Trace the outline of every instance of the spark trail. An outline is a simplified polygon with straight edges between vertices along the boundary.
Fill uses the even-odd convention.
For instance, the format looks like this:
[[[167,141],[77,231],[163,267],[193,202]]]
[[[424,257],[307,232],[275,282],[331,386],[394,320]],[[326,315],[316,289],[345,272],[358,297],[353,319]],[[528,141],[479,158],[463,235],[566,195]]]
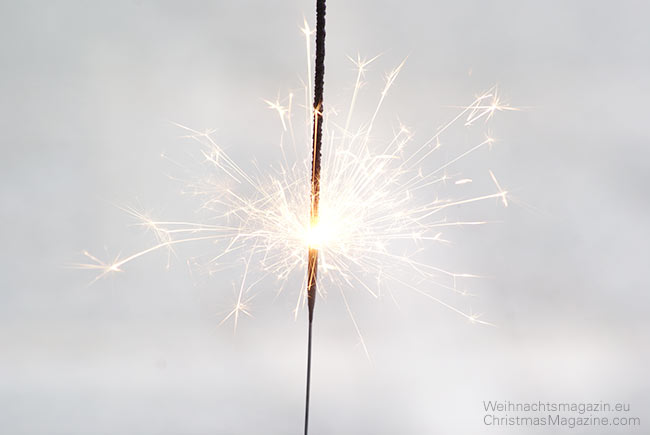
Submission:
[[[400,124],[388,138],[376,133],[376,126],[391,90],[404,66],[403,61],[386,76],[373,109],[358,112],[367,73],[378,57],[353,60],[357,70],[348,110],[323,112],[322,97],[304,106],[304,118],[299,115],[294,94],[267,103],[280,119],[283,132],[279,148],[281,165],[246,168],[235,161],[215,139],[213,131],[200,131],[181,125],[186,137],[197,143],[198,159],[208,174],[188,182],[188,190],[200,203],[201,212],[208,218],[200,222],[156,220],[136,210],[129,211],[141,225],[155,235],[156,242],[141,251],[107,261],[85,251],[87,262],[75,266],[97,272],[95,280],[124,270],[127,265],[155,251],[170,251],[181,245],[207,245],[212,253],[203,262],[212,273],[222,267],[245,264],[236,300],[224,319],[237,325],[242,317],[250,314],[251,299],[268,277],[278,278],[280,291],[290,285],[295,295],[294,315],[298,316],[300,307],[307,304],[312,319],[314,299],[325,296],[327,290],[336,290],[341,296],[364,351],[368,352],[347,296],[353,289],[362,289],[374,298],[380,297],[382,289],[411,291],[433,301],[472,322],[489,324],[448,301],[449,292],[461,295],[466,293],[458,282],[473,279],[474,275],[447,270],[421,255],[422,250],[447,243],[446,232],[458,227],[486,224],[485,220],[451,220],[445,214],[452,208],[490,201],[507,206],[508,192],[502,188],[495,175],[486,168],[485,177],[491,187],[481,195],[440,196],[443,186],[450,184],[460,189],[477,184],[473,178],[448,172],[480,150],[492,146],[493,140],[489,135],[469,146],[452,148],[442,139],[452,130],[487,125],[497,113],[518,110],[505,104],[495,87],[479,95],[425,140],[417,144],[410,130]],[[305,24],[302,30],[307,44],[308,73],[303,92],[308,103],[312,88],[317,97],[317,84],[311,81],[311,45],[314,32]],[[316,170],[316,152],[302,151],[316,136],[315,124],[322,128],[322,170]],[[314,190],[312,180],[318,180],[318,189]],[[296,125],[305,127],[303,137]],[[316,256],[317,252],[318,272],[316,280]],[[353,122],[359,116],[364,122]]]
[[[490,136],[457,153],[432,170],[425,172],[421,166],[446,146],[439,141],[442,135],[452,127],[491,117],[494,112],[515,109],[500,103],[496,89],[489,89],[474,100],[421,145],[412,147],[412,133],[401,125],[389,140],[373,139],[369,123],[355,130],[345,129],[335,123],[333,114],[323,114],[323,141],[330,151],[326,153],[320,180],[318,220],[311,221],[311,185],[304,180],[312,172],[311,155],[291,158],[284,141],[280,148],[283,157],[281,167],[247,172],[234,161],[214,139],[211,131],[204,132],[181,126],[192,140],[198,142],[200,158],[212,174],[188,183],[188,192],[200,200],[202,211],[210,215],[209,222],[159,221],[134,210],[129,211],[141,224],[156,236],[157,243],[141,251],[107,261],[87,252],[83,254],[91,261],[74,266],[97,271],[96,280],[113,273],[122,272],[127,264],[155,251],[172,249],[179,245],[211,242],[215,254],[204,262],[210,268],[237,263],[242,258],[251,258],[249,273],[276,276],[285,287],[291,275],[309,270],[304,251],[314,248],[319,251],[319,294],[323,294],[320,288],[364,288],[371,296],[378,297],[383,284],[412,281],[407,276],[413,273],[444,289],[456,291],[454,282],[473,275],[453,272],[417,259],[418,245],[445,243],[444,230],[460,226],[485,224],[485,221],[450,221],[443,214],[451,207],[491,200],[501,200],[507,206],[508,192],[500,186],[495,175],[486,169],[486,175],[494,186],[494,191],[478,196],[443,198],[437,196],[437,187],[450,183],[460,186],[472,185],[472,179],[458,175],[448,175],[447,170],[493,142]],[[282,105],[278,113],[287,120],[297,115]],[[298,291],[295,308],[307,302],[307,293]],[[402,254],[393,244],[412,244],[410,253]],[[354,93],[362,86],[362,75],[355,83]],[[458,311],[464,318],[480,322],[477,318]],[[388,81],[381,93],[387,93],[392,83]],[[302,280],[302,288],[307,288],[308,280]],[[377,276],[383,277],[380,285],[376,281]]]
[[[473,278],[471,274],[453,272],[416,258],[421,246],[447,243],[445,231],[461,226],[482,225],[485,221],[448,220],[444,212],[453,207],[497,199],[507,206],[508,192],[500,186],[495,175],[486,169],[486,178],[495,187],[481,196],[439,197],[436,188],[452,183],[460,187],[472,185],[474,180],[461,175],[450,175],[446,171],[494,142],[490,136],[454,154],[432,170],[426,171],[421,167],[447,146],[439,140],[451,128],[489,118],[494,112],[517,109],[499,103],[497,89],[489,89],[474,100],[421,145],[413,146],[413,134],[401,125],[389,140],[374,138],[368,123],[353,130],[336,125],[334,113],[323,113],[323,143],[327,145],[320,180],[318,219],[314,222],[311,217],[311,187],[308,174],[312,172],[311,155],[291,157],[283,138],[281,167],[246,171],[236,163],[214,139],[211,131],[204,132],[181,126],[187,137],[198,143],[199,158],[211,174],[187,183],[187,191],[199,200],[201,212],[210,216],[205,222],[159,221],[135,210],[129,210],[141,226],[155,234],[157,243],[138,252],[105,260],[85,251],[88,261],[73,266],[98,272],[94,280],[123,271],[127,265],[152,252],[175,249],[178,245],[209,243],[214,254],[203,262],[210,271],[251,258],[247,274],[255,274],[254,282],[260,282],[259,277],[272,275],[279,279],[283,289],[295,274],[307,274],[308,261],[303,254],[310,249],[317,249],[319,254],[318,293],[323,297],[323,288],[344,290],[361,287],[375,298],[388,284],[415,283],[408,277],[418,276],[443,289],[459,292],[455,284],[460,279]],[[302,303],[307,304],[307,292],[296,290],[308,287],[308,280],[303,278],[301,286],[292,286],[296,291],[295,316]],[[281,105],[287,125],[297,115]],[[476,316],[454,308],[457,313],[470,320],[482,323]],[[360,78],[355,84],[354,93],[363,85]],[[388,93],[391,83],[387,82],[381,93]],[[426,293],[442,302],[444,298]]]

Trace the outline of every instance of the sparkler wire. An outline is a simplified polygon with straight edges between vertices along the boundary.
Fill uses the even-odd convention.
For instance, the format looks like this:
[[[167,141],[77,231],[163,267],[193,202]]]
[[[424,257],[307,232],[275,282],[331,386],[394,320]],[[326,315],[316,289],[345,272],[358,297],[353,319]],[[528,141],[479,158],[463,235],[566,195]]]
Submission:
[[[312,228],[318,224],[319,209],[321,158],[323,111],[324,67],[325,45],[325,20],[326,0],[316,0],[316,40],[315,73],[313,109],[313,148],[311,182],[311,199],[310,224]],[[307,372],[306,385],[305,414],[304,435],[308,434],[309,407],[310,401],[311,360],[312,350],[312,336],[313,314],[317,292],[318,248],[310,246],[308,253],[308,266],[307,293],[309,317],[308,336]]]

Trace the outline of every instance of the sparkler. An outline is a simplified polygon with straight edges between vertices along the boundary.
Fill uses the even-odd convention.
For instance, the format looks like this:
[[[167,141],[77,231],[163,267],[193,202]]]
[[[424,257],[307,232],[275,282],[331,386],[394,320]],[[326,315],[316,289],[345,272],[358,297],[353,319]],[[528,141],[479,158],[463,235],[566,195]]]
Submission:
[[[322,136],[323,108],[324,69],[325,43],[325,20],[326,4],[325,0],[317,0],[316,13],[316,45],[314,98],[313,105],[313,126],[311,186],[310,228],[312,232],[319,224],[319,207]],[[313,315],[316,297],[317,287],[318,259],[318,247],[310,245],[308,251],[307,293],[308,305],[308,347],[305,409],[304,434],[308,435],[308,429],[310,394],[312,338]]]
[[[305,125],[312,143],[312,155],[301,157],[298,149],[293,161],[288,155],[284,134],[281,144],[283,163],[278,171],[247,171],[234,161],[214,139],[212,131],[202,132],[180,125],[200,146],[201,159],[216,175],[190,183],[190,192],[203,199],[202,208],[211,214],[211,223],[158,221],[134,209],[126,209],[154,234],[158,243],[142,251],[106,262],[87,252],[90,262],[76,266],[99,271],[95,280],[122,270],[126,264],[154,251],[174,249],[178,244],[212,242],[218,247],[207,266],[215,267],[243,257],[245,265],[235,304],[220,323],[232,320],[236,329],[242,315],[249,316],[253,289],[269,275],[275,275],[285,286],[297,272],[302,274],[302,291],[298,292],[294,313],[296,317],[301,306],[307,304],[309,319],[305,415],[305,435],[308,431],[313,313],[317,294],[324,294],[322,288],[337,288],[366,355],[368,351],[343,289],[360,287],[376,298],[388,283],[411,290],[476,323],[488,324],[476,314],[467,313],[421,287],[418,280],[461,294],[457,282],[475,275],[453,272],[417,259],[418,246],[429,243],[447,243],[442,234],[446,228],[487,223],[483,221],[448,221],[443,213],[451,207],[489,200],[499,200],[507,207],[508,192],[502,189],[493,172],[487,171],[497,192],[456,199],[430,198],[432,190],[446,183],[462,186],[472,184],[472,179],[448,174],[447,170],[476,151],[493,143],[490,135],[431,170],[425,171],[423,166],[444,146],[440,140],[443,134],[458,123],[467,126],[491,119],[497,112],[516,110],[502,101],[496,88],[492,88],[477,97],[421,145],[413,145],[413,134],[401,124],[390,140],[375,139],[372,133],[379,113],[405,62],[387,75],[376,106],[368,121],[355,129],[351,126],[360,91],[369,65],[378,58],[354,59],[357,75],[344,125],[337,124],[335,113],[323,111],[325,19],[325,0],[317,0],[316,44],[313,104],[308,103],[311,92],[311,40],[313,33],[306,22],[303,29],[308,53],[308,78],[305,88]],[[286,99],[266,102],[277,114],[294,147],[298,142],[294,129],[294,95],[290,94]],[[328,146],[321,173],[321,149],[323,142]]]

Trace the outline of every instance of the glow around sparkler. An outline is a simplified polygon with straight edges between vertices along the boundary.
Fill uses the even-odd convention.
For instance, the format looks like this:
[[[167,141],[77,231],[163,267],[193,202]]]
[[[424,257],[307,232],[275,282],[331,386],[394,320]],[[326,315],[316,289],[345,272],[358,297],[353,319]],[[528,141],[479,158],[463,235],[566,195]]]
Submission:
[[[378,297],[382,288],[398,287],[413,291],[474,322],[488,323],[446,302],[445,295],[431,292],[432,284],[444,291],[459,292],[456,282],[472,275],[453,272],[419,260],[417,254],[422,245],[445,243],[444,233],[449,227],[484,224],[484,221],[448,221],[444,213],[449,207],[490,200],[508,205],[508,192],[500,186],[494,174],[486,169],[494,187],[483,195],[457,198],[438,197],[438,187],[444,183],[469,184],[472,179],[448,175],[449,169],[479,149],[491,145],[493,140],[488,136],[474,145],[458,150],[448,147],[441,161],[442,137],[450,129],[489,121],[499,111],[516,110],[501,102],[496,87],[479,95],[423,143],[416,144],[410,131],[401,124],[390,138],[380,138],[373,135],[377,117],[405,62],[387,74],[375,108],[361,125],[353,126],[352,121],[368,67],[377,58],[352,60],[358,69],[347,113],[343,116],[330,112],[324,114],[324,151],[321,178],[320,211],[318,222],[310,222],[310,154],[300,155],[295,149],[309,149],[312,110],[309,102],[311,83],[305,86],[304,121],[296,122],[301,116],[294,93],[284,99],[265,102],[279,117],[284,134],[278,149],[281,159],[281,168],[246,171],[226,153],[209,131],[203,132],[179,125],[198,145],[204,163],[210,170],[210,176],[190,183],[190,191],[202,200],[201,207],[212,215],[206,223],[192,222],[155,221],[134,210],[128,210],[156,235],[157,243],[132,255],[105,261],[85,252],[92,262],[76,266],[99,271],[96,279],[124,270],[126,265],[146,254],[181,244],[211,242],[213,254],[207,261],[209,268],[245,259],[237,301],[222,322],[232,320],[236,326],[241,316],[250,314],[250,300],[255,288],[272,274],[296,294],[295,316],[306,298],[307,249],[315,247],[319,252],[319,294],[329,290],[339,291],[355,328],[361,337],[345,294],[352,289],[364,289],[371,296]],[[311,63],[310,45],[312,32],[306,24],[303,30],[307,44],[308,68]],[[424,171],[432,162],[439,162],[436,169]],[[293,126],[304,125],[304,134]],[[421,281],[427,283],[426,290],[420,286]]]

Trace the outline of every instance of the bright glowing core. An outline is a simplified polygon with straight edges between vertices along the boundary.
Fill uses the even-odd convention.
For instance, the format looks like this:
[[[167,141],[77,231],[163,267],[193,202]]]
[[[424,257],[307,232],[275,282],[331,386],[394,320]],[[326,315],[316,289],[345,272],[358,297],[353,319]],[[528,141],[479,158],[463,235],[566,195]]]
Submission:
[[[335,231],[332,225],[328,225],[327,222],[320,220],[316,222],[312,222],[305,232],[304,237],[305,244],[310,248],[320,248],[335,237]]]

